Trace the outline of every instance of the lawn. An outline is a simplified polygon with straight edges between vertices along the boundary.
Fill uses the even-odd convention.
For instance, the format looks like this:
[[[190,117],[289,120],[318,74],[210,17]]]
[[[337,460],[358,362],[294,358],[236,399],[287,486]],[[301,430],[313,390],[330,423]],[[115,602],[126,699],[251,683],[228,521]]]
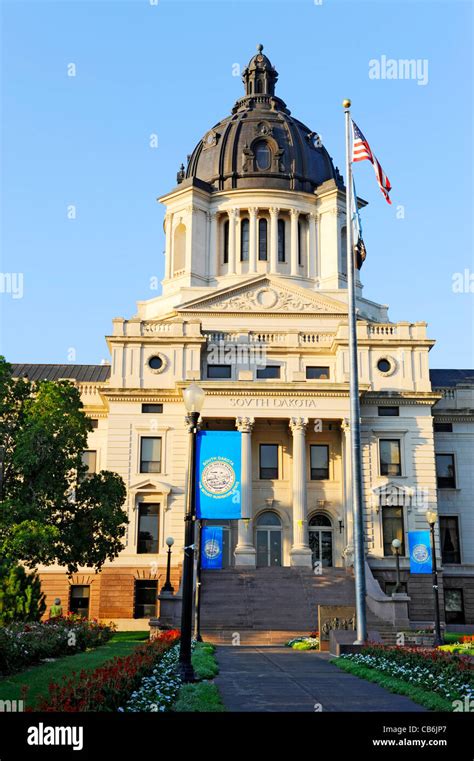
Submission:
[[[38,697],[47,695],[49,682],[60,682],[63,676],[70,677],[73,671],[92,670],[102,665],[115,657],[123,657],[131,654],[136,647],[140,645],[143,640],[148,639],[148,632],[132,632],[116,632],[108,643],[92,650],[79,653],[69,656],[59,658],[52,662],[39,665],[0,680],[0,700],[10,700],[21,699],[21,692],[24,685],[29,687],[27,707],[33,707]]]

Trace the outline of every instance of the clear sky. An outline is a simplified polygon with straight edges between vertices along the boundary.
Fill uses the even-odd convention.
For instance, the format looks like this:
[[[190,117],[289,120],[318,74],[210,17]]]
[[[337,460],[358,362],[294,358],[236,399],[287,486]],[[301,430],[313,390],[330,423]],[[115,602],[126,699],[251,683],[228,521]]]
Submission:
[[[156,296],[149,279],[163,276],[163,210],[155,199],[175,186],[177,168],[207,130],[227,114],[243,90],[236,64],[244,68],[259,42],[280,74],[276,90],[294,114],[320,135],[338,167],[344,170],[344,126],[341,99],[351,97],[353,116],[367,137],[392,183],[393,206],[387,205],[377,187],[371,165],[366,161],[354,167],[358,194],[370,201],[362,216],[368,256],[362,272],[365,297],[390,305],[390,319],[429,322],[429,336],[438,340],[431,357],[431,367],[473,367],[473,298],[468,279],[474,271],[472,239],[473,110],[472,7],[470,0],[442,2],[300,0],[185,2],[180,0],[2,1],[2,238],[1,349],[10,361],[96,363],[109,356],[103,335],[110,333],[113,316],[132,317],[136,301]],[[373,78],[375,63],[391,59],[417,59],[419,68],[416,78]],[[149,147],[152,134],[158,135],[158,148]],[[76,208],[76,219],[68,219],[68,207]],[[464,276],[452,291],[455,272]]]

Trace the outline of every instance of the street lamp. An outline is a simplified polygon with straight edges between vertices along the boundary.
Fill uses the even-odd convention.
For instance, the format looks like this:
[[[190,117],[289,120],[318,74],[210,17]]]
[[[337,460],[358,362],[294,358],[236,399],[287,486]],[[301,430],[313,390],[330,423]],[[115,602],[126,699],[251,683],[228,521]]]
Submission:
[[[195,490],[196,486],[195,475],[197,426],[200,412],[204,403],[205,393],[197,384],[193,383],[183,391],[184,403],[187,411],[186,422],[188,429],[189,452],[186,496],[185,529],[182,583],[182,606],[180,652],[179,658],[182,677],[184,682],[191,682],[195,679],[191,659],[192,623],[193,603],[194,547],[195,501]]]
[[[199,550],[197,562],[196,577],[196,598],[195,603],[196,607],[195,620],[195,640],[202,643],[202,638],[200,629],[201,621],[201,602],[202,580],[202,545],[203,521],[199,520]]]
[[[443,644],[441,633],[440,624],[439,596],[438,587],[437,560],[436,561],[435,538],[435,526],[437,518],[437,514],[436,511],[428,509],[426,512],[426,519],[430,527],[431,541],[432,566],[433,588],[433,592],[435,619],[434,644],[436,647]]]
[[[174,537],[169,537],[165,540],[168,547],[167,560],[167,567],[166,580],[161,590],[161,593],[165,592],[168,593],[173,593],[174,589],[171,583],[170,577],[171,567],[171,548],[174,543]]]
[[[394,592],[395,594],[399,593],[401,589],[400,570],[400,564],[399,559],[400,555],[401,543],[400,539],[394,538],[391,544],[392,548],[392,552],[394,553],[396,560],[396,584]]]

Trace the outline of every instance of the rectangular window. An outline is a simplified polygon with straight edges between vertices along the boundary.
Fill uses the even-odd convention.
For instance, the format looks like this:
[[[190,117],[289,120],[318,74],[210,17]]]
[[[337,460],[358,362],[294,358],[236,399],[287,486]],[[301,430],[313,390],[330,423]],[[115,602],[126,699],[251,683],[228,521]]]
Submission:
[[[281,370],[280,366],[276,365],[271,365],[261,368],[257,368],[256,375],[257,379],[280,379]]]
[[[446,624],[464,624],[465,622],[464,604],[463,597],[463,590],[459,588],[448,588],[444,587],[445,611],[445,616]]]
[[[162,441],[160,437],[142,437],[141,440],[140,472],[145,473],[161,473],[161,451]]]
[[[314,380],[315,379],[329,379],[329,367],[323,366],[306,366],[306,379]]]
[[[69,608],[72,613],[79,615],[87,619],[89,615],[90,585],[72,585],[70,588],[70,597]]]
[[[244,262],[249,260],[249,219],[243,219],[241,223],[241,252],[240,259]]]
[[[268,257],[267,240],[267,236],[268,226],[266,218],[260,218],[258,226],[259,235],[258,248],[258,255],[259,261],[267,261]]]
[[[403,507],[382,507],[383,540],[384,552],[384,556],[389,557],[393,555],[392,548],[392,542],[395,538],[401,541],[400,554],[401,556],[405,555],[404,523],[403,518]]]
[[[278,262],[283,264],[286,260],[285,243],[285,221],[281,219],[278,222]]]
[[[456,564],[460,564],[460,552],[459,529],[457,516],[440,516],[440,531],[442,559],[443,563]]]
[[[278,452],[279,448],[277,444],[260,444],[260,479],[267,480],[279,479],[278,456]]]
[[[98,419],[92,418],[90,419],[92,426],[93,430],[97,429],[98,427]]]
[[[144,403],[141,405],[141,409],[142,413],[151,413],[158,414],[163,413],[163,404],[157,403],[159,404],[149,403]]]
[[[91,474],[96,473],[96,468],[97,452],[94,450],[87,450],[82,453],[82,462],[87,468],[87,474]]]
[[[157,587],[158,581],[148,580],[135,581],[134,618],[151,618],[156,616],[157,598],[158,589]]]
[[[438,489],[449,488],[456,488],[455,467],[453,454],[436,454],[436,463],[437,485]]]
[[[310,445],[310,458],[311,480],[329,480],[329,445]]]
[[[301,220],[299,220],[298,223],[298,265],[300,266],[304,265],[302,260],[303,258],[302,254],[303,254],[302,248],[303,236],[303,228]]]
[[[434,422],[433,424],[434,432],[447,432],[452,433],[453,431],[453,424],[451,423],[439,422]]]
[[[138,531],[137,554],[154,554],[158,553],[159,526],[159,504],[143,503],[139,505],[138,518]]]
[[[223,263],[228,265],[229,257],[229,222],[230,221],[226,220],[223,227]]]
[[[207,377],[210,379],[227,379],[231,378],[231,365],[207,365]]]
[[[396,439],[380,439],[379,443],[380,451],[380,474],[388,476],[401,476],[401,459],[400,440]]]
[[[382,407],[378,407],[378,416],[399,416],[399,407],[397,406],[386,406]]]

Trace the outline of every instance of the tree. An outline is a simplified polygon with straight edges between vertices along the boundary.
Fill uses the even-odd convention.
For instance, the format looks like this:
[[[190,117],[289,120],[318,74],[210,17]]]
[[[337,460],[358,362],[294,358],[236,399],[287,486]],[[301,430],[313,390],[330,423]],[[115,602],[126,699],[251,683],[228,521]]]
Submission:
[[[69,381],[41,381],[35,384],[26,378],[14,379],[9,364],[0,356],[0,555],[13,563],[20,561],[29,567],[58,563],[67,567],[69,573],[75,572],[80,564],[100,570],[106,559],[113,559],[120,551],[128,520],[123,509],[126,493],[125,486],[120,476],[110,471],[88,474],[81,455],[87,448],[87,434],[93,427],[83,410],[78,389]]]
[[[40,580],[36,572],[27,573],[23,566],[6,561],[0,561],[0,626],[5,626],[14,621],[35,621],[40,619],[46,609],[45,596],[42,592]]]

